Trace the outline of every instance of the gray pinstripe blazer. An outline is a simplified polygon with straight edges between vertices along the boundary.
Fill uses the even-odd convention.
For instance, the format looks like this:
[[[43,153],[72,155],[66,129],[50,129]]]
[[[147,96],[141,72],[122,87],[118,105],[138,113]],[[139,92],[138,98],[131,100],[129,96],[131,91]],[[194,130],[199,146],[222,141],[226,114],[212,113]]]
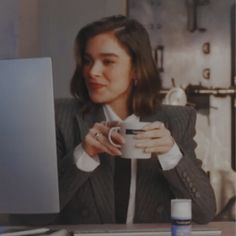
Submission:
[[[175,198],[192,198],[193,221],[200,223],[206,223],[214,218],[216,207],[214,194],[208,178],[201,168],[201,162],[195,156],[194,150],[196,145],[193,139],[195,132],[195,126],[196,114],[194,110],[188,107],[166,106],[161,106],[152,116],[142,117],[141,121],[162,121],[171,132],[173,137],[183,153],[183,157],[174,169],[167,171],[163,171],[155,155],[150,159],[138,160],[137,175],[136,201],[134,223],[170,222],[170,199]],[[43,217],[50,223],[73,224],[88,224],[115,223],[114,195],[113,184],[114,163],[112,158],[107,154],[100,155],[101,164],[92,172],[84,172],[79,170],[73,163],[73,150],[83,139],[94,122],[105,120],[103,110],[99,106],[85,116],[82,115],[78,104],[75,100],[68,99],[56,101],[57,148],[58,152],[59,184],[60,192],[61,213],[56,216]],[[31,223],[40,222],[38,217],[31,217]]]
[[[162,171],[162,170],[155,155],[151,159],[145,160],[138,160],[137,185],[135,215],[134,222],[139,223],[164,222],[170,220],[170,199],[175,198],[191,198],[193,203],[193,219],[197,222],[202,223],[210,221],[214,217],[215,211],[215,200],[213,191],[207,176],[202,170],[200,166],[201,162],[196,159],[194,151],[196,145],[194,141],[196,113],[193,109],[185,107],[161,106],[156,113],[151,116],[140,118],[144,121],[154,121],[158,120],[165,123],[184,155],[177,167],[169,171]],[[113,159],[106,154],[100,155],[101,165],[94,171],[90,173],[86,173],[77,169],[72,160],[72,154],[74,147],[81,142],[94,122],[105,120],[106,119],[100,106],[90,113],[83,117],[80,111],[78,104],[74,101],[63,101],[57,102],[56,109],[57,137],[60,177],[60,192],[62,212],[62,221],[66,223],[115,223],[114,204],[113,177],[114,164]]]

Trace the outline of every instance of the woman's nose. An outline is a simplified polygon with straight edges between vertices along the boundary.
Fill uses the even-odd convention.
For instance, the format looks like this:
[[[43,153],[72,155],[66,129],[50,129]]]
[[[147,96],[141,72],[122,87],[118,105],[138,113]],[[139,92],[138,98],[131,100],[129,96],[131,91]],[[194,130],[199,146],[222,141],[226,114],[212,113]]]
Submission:
[[[89,72],[91,76],[96,77],[101,75],[102,73],[102,67],[99,62],[96,62],[92,64],[90,68],[90,71]]]

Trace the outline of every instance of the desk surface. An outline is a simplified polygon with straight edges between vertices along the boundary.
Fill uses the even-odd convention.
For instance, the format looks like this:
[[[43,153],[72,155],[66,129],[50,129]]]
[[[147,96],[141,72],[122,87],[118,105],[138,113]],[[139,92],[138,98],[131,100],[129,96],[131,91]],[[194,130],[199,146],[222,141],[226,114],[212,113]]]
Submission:
[[[95,233],[114,232],[116,233],[129,232],[170,232],[170,224],[144,224],[122,225],[116,224],[108,225],[110,224],[106,224],[102,225],[58,225],[50,226],[51,229],[65,229],[69,231],[71,231],[83,233],[84,232]],[[199,225],[193,224],[192,229],[193,227],[193,231],[199,230],[204,231],[210,230],[214,231],[220,230],[222,231],[221,236],[235,236],[236,234],[236,223],[234,222],[212,222],[206,225]],[[19,229],[19,230],[23,227],[11,227],[7,226],[9,227],[0,227],[2,233],[4,230],[13,229]]]
[[[143,224],[123,225],[116,224],[114,225],[85,225],[69,226],[65,227],[70,230],[84,232],[86,231],[91,232],[104,232],[108,231],[117,232],[138,231],[170,231],[170,224]],[[193,224],[192,228],[194,229],[192,230],[220,230],[222,231],[221,235],[224,236],[236,236],[235,222],[212,222],[206,225],[201,225]]]

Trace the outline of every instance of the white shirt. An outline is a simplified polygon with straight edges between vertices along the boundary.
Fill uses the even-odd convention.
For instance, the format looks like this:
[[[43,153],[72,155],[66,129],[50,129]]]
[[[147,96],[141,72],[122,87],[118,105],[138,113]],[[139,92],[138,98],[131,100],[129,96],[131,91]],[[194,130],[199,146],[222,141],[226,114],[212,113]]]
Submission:
[[[92,157],[87,154],[80,143],[74,150],[74,160],[77,168],[83,171],[90,172],[96,169],[100,165],[100,161],[98,156]],[[131,172],[130,191],[128,207],[126,223],[128,224],[133,223],[133,221],[135,210],[135,203],[136,187],[137,159],[131,159]],[[159,154],[157,158],[158,158],[161,166],[164,171],[169,170],[175,167],[178,163],[182,157],[182,153],[180,152],[179,148],[175,142],[172,148],[168,152],[163,154]],[[104,105],[103,110],[105,115],[106,121],[122,121],[116,114],[108,105]],[[138,121],[141,119],[133,114],[123,120],[124,121]]]

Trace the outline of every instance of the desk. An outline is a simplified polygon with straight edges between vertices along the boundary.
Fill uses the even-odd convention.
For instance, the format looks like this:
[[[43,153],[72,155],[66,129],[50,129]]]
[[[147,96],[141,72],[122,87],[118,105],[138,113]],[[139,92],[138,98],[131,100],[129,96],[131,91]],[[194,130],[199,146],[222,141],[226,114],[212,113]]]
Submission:
[[[51,228],[65,228],[70,231],[91,232],[89,233],[98,232],[106,232],[108,231],[117,232],[138,231],[136,232],[143,231],[170,231],[170,224],[143,224],[123,225],[115,224],[110,225],[107,224],[103,225],[81,225],[67,226],[54,226]],[[193,224],[193,227],[192,225],[193,230],[220,230],[222,231],[221,236],[236,236],[236,223],[234,222],[211,222],[210,224],[204,225]]]
[[[214,228],[212,229],[217,229],[217,228],[222,230],[222,236],[236,236],[236,223],[232,221],[233,222],[212,222],[207,225],[205,225],[205,227]],[[199,225],[198,227],[200,227]]]
[[[129,225],[109,224],[106,224],[102,225],[54,225],[49,228],[57,230],[62,229],[66,229],[67,231],[82,232],[88,232],[92,233],[99,232],[136,232],[144,231],[149,232],[170,232],[170,224],[139,224]],[[236,234],[236,226],[235,222],[212,222],[206,225],[201,225],[193,224],[193,230],[220,230],[222,231],[221,236],[235,236]],[[21,227],[8,227],[10,226],[5,227],[1,226],[0,228],[1,232],[4,232],[4,230],[14,229],[14,230],[18,229],[19,230],[23,228]]]

